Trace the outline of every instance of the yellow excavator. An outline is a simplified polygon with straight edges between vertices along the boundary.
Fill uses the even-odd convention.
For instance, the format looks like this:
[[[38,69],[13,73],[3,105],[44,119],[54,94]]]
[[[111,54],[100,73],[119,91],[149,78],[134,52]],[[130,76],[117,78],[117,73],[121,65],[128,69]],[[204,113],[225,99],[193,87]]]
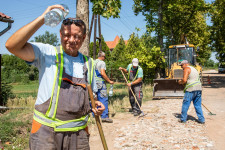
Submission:
[[[169,46],[168,52],[166,57],[167,67],[165,71],[167,78],[154,79],[153,82],[154,87],[153,88],[153,99],[170,98],[182,98],[184,95],[184,85],[178,84],[178,80],[183,78],[183,69],[178,64],[183,60],[188,60],[189,64],[197,69],[200,75],[200,80],[202,77],[202,68],[196,61],[196,55],[197,57],[196,51],[200,51],[198,47],[195,51],[195,47],[193,44],[185,43],[187,44],[173,45]]]

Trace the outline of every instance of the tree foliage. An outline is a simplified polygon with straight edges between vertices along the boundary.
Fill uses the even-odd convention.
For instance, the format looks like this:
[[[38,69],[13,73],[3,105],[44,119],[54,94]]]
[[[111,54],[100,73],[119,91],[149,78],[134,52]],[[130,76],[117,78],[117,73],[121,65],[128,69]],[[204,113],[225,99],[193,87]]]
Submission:
[[[7,101],[10,97],[11,99],[15,98],[15,96],[12,91],[12,86],[8,83],[7,83],[4,81],[1,86],[2,86],[1,96],[2,100],[0,103],[0,105],[6,105],[7,103]]]
[[[156,36],[163,35],[164,39],[164,45],[167,49],[169,45],[181,44],[181,36],[186,35],[190,43],[200,47],[201,49],[198,60],[200,63],[204,63],[210,56],[210,50],[209,46],[210,42],[209,37],[210,39],[210,34],[209,29],[206,24],[206,15],[210,8],[210,4],[206,4],[204,0],[192,0],[188,1],[184,0],[165,1],[143,0],[134,0],[135,3],[133,7],[134,12],[136,15],[140,13],[144,15],[147,22],[147,32],[151,33],[154,32]],[[159,13],[163,14],[162,15],[162,27],[159,21]],[[159,11],[160,3],[162,6],[161,12]],[[160,45],[159,43],[156,45]]]
[[[121,1],[119,0],[91,0],[91,1],[93,4],[92,11],[94,14],[98,14],[103,16],[104,17],[108,19],[112,16],[114,18],[119,18],[119,15],[121,7]]]
[[[127,58],[125,54],[126,47],[125,42],[122,36],[120,36],[120,39],[118,43],[111,53],[111,62],[109,63],[110,71],[110,75],[111,75],[113,79],[123,79],[123,77],[121,73],[118,69],[120,67],[126,68],[127,64],[131,61],[128,59]]]
[[[37,69],[35,69],[31,67],[23,60],[13,55],[3,55],[2,58],[2,77],[3,81],[11,83],[14,82],[22,82],[26,83],[30,81],[28,80],[33,80],[37,79],[38,72]]]
[[[213,45],[214,49],[217,53],[217,59],[219,60],[220,64],[225,65],[225,30],[225,11],[224,7],[225,5],[225,1],[223,0],[215,0],[215,2],[213,4],[213,11],[211,13],[211,20],[213,24],[212,27],[212,37],[211,37],[213,42],[212,47]]]
[[[154,41],[155,43],[155,38],[151,38],[149,35],[146,39],[146,35],[145,35],[140,38],[138,38],[138,36],[134,34],[133,33],[128,41],[128,43],[126,49],[126,57],[130,59],[130,63],[133,58],[138,58],[140,63],[140,65],[143,69],[144,73],[144,80],[149,81],[147,82],[152,82],[152,79],[156,77],[158,70],[159,69],[164,67],[164,63],[165,61],[163,57],[163,53],[161,52],[160,47],[156,47]]]
[[[106,43],[105,42],[103,35],[101,38],[102,51],[105,52],[107,59],[106,61],[110,61],[110,55],[111,55],[108,47]],[[92,41],[89,46],[89,56],[93,58],[93,48],[94,44]],[[99,41],[96,41],[96,49],[95,56],[96,54],[95,58],[98,58],[98,54],[100,50],[99,45]]]
[[[119,67],[127,68],[128,64],[130,64],[133,58],[138,58],[139,60],[139,65],[143,68],[144,74],[144,79],[146,83],[148,82],[152,82],[152,81],[155,77],[157,70],[157,68],[163,68],[165,60],[164,61],[163,54],[159,47],[155,47],[156,39],[155,37],[152,37],[146,34],[144,35],[140,38],[135,34],[133,33],[130,37],[126,46],[122,36],[121,37],[118,44],[117,45],[113,50],[111,54],[112,65],[113,71],[112,73],[114,78],[118,79],[122,79],[123,78],[122,74],[118,70]]]
[[[35,42],[40,42],[46,44],[47,43],[54,46],[58,46],[59,44],[59,39],[57,37],[56,33],[49,33],[49,31],[44,31],[46,32],[42,35],[39,35],[35,37],[34,36]]]

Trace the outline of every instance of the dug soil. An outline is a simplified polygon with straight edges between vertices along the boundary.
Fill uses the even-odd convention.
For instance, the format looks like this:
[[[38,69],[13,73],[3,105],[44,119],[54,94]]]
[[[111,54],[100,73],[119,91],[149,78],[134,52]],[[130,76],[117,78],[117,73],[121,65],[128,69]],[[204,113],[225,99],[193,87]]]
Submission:
[[[197,122],[197,118],[193,104],[191,104],[188,113],[188,121],[185,123],[179,123],[178,120],[180,116],[182,103],[182,99],[173,99],[151,100],[143,104],[142,109],[145,116],[143,117],[136,117],[129,113],[127,108],[126,112],[121,113],[117,112],[113,118],[113,123],[102,123],[104,133],[107,144],[109,150],[172,150],[176,149],[187,150],[224,150],[225,144],[225,93],[225,74],[218,74],[215,70],[203,71],[203,86],[202,107],[206,122],[205,124],[200,124]],[[91,134],[90,139],[90,146],[91,150],[103,150],[103,148],[99,134],[96,125],[91,125],[89,128]]]

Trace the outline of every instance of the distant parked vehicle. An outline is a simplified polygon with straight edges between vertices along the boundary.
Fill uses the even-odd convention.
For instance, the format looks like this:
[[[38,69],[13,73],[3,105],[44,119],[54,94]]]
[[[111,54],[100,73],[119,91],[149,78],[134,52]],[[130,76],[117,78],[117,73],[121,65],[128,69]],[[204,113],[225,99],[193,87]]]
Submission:
[[[220,63],[218,70],[218,73],[225,73],[225,65],[221,65]]]

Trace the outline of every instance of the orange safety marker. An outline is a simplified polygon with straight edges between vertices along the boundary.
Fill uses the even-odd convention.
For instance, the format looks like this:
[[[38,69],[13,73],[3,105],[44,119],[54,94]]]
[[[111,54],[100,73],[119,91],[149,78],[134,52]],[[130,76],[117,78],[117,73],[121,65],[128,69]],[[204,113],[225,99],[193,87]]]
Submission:
[[[211,84],[211,81],[209,75],[208,76],[208,84]]]

